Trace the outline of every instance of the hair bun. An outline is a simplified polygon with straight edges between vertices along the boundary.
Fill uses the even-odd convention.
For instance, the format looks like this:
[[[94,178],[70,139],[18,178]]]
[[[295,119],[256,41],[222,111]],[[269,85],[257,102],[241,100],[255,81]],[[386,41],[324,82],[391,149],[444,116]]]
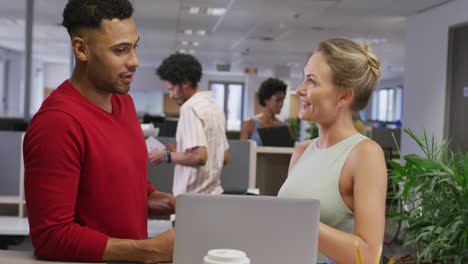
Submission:
[[[381,65],[378,58],[377,57],[371,50],[369,44],[366,44],[360,43],[361,49],[362,47],[363,52],[367,59],[370,69],[373,73],[377,79],[381,76],[382,71],[381,69]]]

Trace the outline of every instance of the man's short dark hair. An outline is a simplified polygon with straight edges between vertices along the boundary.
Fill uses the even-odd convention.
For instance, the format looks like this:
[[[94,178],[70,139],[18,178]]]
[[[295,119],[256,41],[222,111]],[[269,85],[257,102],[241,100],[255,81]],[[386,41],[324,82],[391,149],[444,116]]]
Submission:
[[[187,80],[191,82],[192,88],[195,88],[201,79],[202,75],[202,67],[200,63],[194,56],[187,54],[176,53],[171,55],[164,60],[161,65],[157,68],[156,72],[160,79],[164,81],[168,81],[174,85],[179,85]]]
[[[126,19],[131,17],[133,13],[133,5],[127,0],[69,0],[63,12],[63,20],[62,25],[67,28],[67,30],[70,36],[77,34],[80,29],[87,28],[96,29],[100,28],[101,21],[104,19]]]
[[[275,93],[280,92],[286,93],[287,84],[281,80],[276,78],[269,78],[267,79],[261,83],[258,93],[258,98],[260,105],[265,106],[265,100],[266,100],[272,97]]]

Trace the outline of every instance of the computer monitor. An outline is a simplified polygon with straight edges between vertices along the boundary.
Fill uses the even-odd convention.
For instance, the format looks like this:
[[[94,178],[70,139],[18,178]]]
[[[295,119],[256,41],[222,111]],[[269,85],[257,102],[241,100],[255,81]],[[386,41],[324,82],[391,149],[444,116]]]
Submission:
[[[278,126],[276,127],[258,128],[258,132],[262,141],[264,147],[265,146],[288,147],[294,147],[294,141],[291,136],[289,129],[287,126]]]

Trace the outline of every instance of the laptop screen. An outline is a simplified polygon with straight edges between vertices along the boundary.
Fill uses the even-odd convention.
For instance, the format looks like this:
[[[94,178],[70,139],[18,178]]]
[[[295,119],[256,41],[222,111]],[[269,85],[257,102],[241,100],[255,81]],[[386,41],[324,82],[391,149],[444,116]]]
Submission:
[[[286,126],[278,126],[276,127],[258,128],[258,132],[264,146],[269,146],[288,147],[292,147],[294,146],[294,142],[290,134],[289,128]]]
[[[234,249],[244,251],[250,259],[251,263],[260,264],[286,263],[303,264],[316,263],[318,242],[319,210],[320,204],[318,200],[310,199],[299,199],[265,196],[221,195],[182,194],[177,197],[174,256],[174,264],[186,264],[203,263],[203,258],[210,249]]]

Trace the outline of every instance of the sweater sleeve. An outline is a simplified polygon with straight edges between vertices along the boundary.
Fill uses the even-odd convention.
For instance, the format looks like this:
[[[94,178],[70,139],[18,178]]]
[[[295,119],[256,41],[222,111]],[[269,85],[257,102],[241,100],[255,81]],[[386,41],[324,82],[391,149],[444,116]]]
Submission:
[[[83,159],[84,143],[83,133],[79,125],[71,116],[59,111],[46,111],[36,115],[29,126],[25,137],[23,146],[25,173],[25,195],[32,242],[35,249],[35,255],[49,259],[93,262],[102,261],[108,238],[105,234],[76,223],[75,218],[75,208],[81,172],[81,163]]]
[[[151,183],[148,179],[147,186],[147,196],[150,196],[154,191],[158,191]]]

